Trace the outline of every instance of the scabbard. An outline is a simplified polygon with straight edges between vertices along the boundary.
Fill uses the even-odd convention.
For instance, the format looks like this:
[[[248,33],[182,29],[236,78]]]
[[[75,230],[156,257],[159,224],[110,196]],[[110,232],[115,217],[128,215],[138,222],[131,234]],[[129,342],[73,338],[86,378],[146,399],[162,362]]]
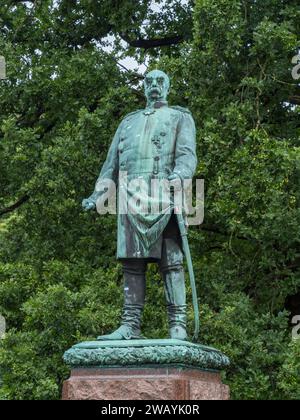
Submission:
[[[176,214],[182,242],[183,250],[186,258],[188,269],[191,287],[192,291],[192,295],[194,315],[194,319],[195,327],[194,332],[193,341],[197,341],[199,334],[200,327],[199,318],[199,310],[197,293],[196,288],[194,271],[192,261],[188,240],[188,236],[186,227],[183,215],[180,213]]]

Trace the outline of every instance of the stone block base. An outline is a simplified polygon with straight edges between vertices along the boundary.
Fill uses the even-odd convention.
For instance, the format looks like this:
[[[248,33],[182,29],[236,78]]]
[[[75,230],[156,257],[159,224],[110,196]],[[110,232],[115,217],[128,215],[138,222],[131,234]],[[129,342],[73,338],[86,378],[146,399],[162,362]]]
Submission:
[[[192,368],[168,367],[130,368],[115,367],[117,368],[77,368],[73,369],[69,380],[65,381],[63,389],[63,400],[230,400],[229,387],[222,384],[219,372],[210,372]]]

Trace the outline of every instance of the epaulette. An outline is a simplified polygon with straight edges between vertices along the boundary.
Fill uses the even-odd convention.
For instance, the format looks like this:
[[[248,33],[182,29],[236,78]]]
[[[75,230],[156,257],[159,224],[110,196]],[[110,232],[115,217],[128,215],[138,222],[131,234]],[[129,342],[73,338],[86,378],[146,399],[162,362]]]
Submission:
[[[179,106],[170,106],[170,108],[180,111],[184,113],[191,114],[191,111],[189,109]]]
[[[125,119],[134,115],[142,111],[142,109],[141,109],[134,111],[126,115],[124,119]]]

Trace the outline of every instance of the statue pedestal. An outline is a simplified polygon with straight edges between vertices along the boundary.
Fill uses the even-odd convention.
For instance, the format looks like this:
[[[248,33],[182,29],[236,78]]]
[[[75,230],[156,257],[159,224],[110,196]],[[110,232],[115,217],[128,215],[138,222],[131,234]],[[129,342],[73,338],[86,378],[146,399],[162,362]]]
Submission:
[[[129,340],[131,341],[89,342],[78,344],[66,352],[64,358],[67,364],[73,367],[70,379],[64,383],[63,394],[63,400],[229,400],[229,388],[221,383],[220,370],[228,366],[229,359],[216,349],[177,340]]]
[[[222,384],[219,373],[213,372],[207,372],[195,369],[179,368],[164,368],[154,367],[152,368],[135,368],[137,369],[118,368],[112,369],[106,368],[74,369],[69,380],[65,381],[63,389],[63,400],[229,400],[229,390],[228,386]]]

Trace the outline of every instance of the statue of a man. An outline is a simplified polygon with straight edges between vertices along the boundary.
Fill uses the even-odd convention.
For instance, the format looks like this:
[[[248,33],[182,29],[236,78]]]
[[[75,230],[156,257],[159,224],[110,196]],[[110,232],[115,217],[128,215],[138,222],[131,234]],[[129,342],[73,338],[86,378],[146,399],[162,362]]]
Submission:
[[[97,201],[102,193],[99,189],[102,180],[112,180],[120,188],[120,173],[127,173],[128,182],[135,179],[143,180],[149,186],[154,179],[182,182],[193,177],[197,163],[195,141],[195,126],[191,113],[185,108],[168,106],[167,100],[170,84],[168,76],[163,71],[155,70],[147,74],[144,81],[145,94],[147,99],[147,107],[127,115],[118,128],[97,182],[97,187],[91,197],[83,201],[84,210],[95,210]],[[156,213],[137,211],[126,214],[118,213],[118,233],[117,256],[123,265],[124,279],[124,305],[121,326],[109,335],[99,336],[98,340],[117,340],[141,338],[141,317],[145,299],[145,276],[148,262],[157,262],[163,277],[168,312],[170,337],[174,339],[186,340],[186,294],[183,264],[183,255],[181,239],[176,217],[174,213],[174,204],[171,199],[169,209]],[[127,187],[126,197],[132,197],[134,192],[131,187]],[[141,194],[141,201],[145,200],[145,195]]]

